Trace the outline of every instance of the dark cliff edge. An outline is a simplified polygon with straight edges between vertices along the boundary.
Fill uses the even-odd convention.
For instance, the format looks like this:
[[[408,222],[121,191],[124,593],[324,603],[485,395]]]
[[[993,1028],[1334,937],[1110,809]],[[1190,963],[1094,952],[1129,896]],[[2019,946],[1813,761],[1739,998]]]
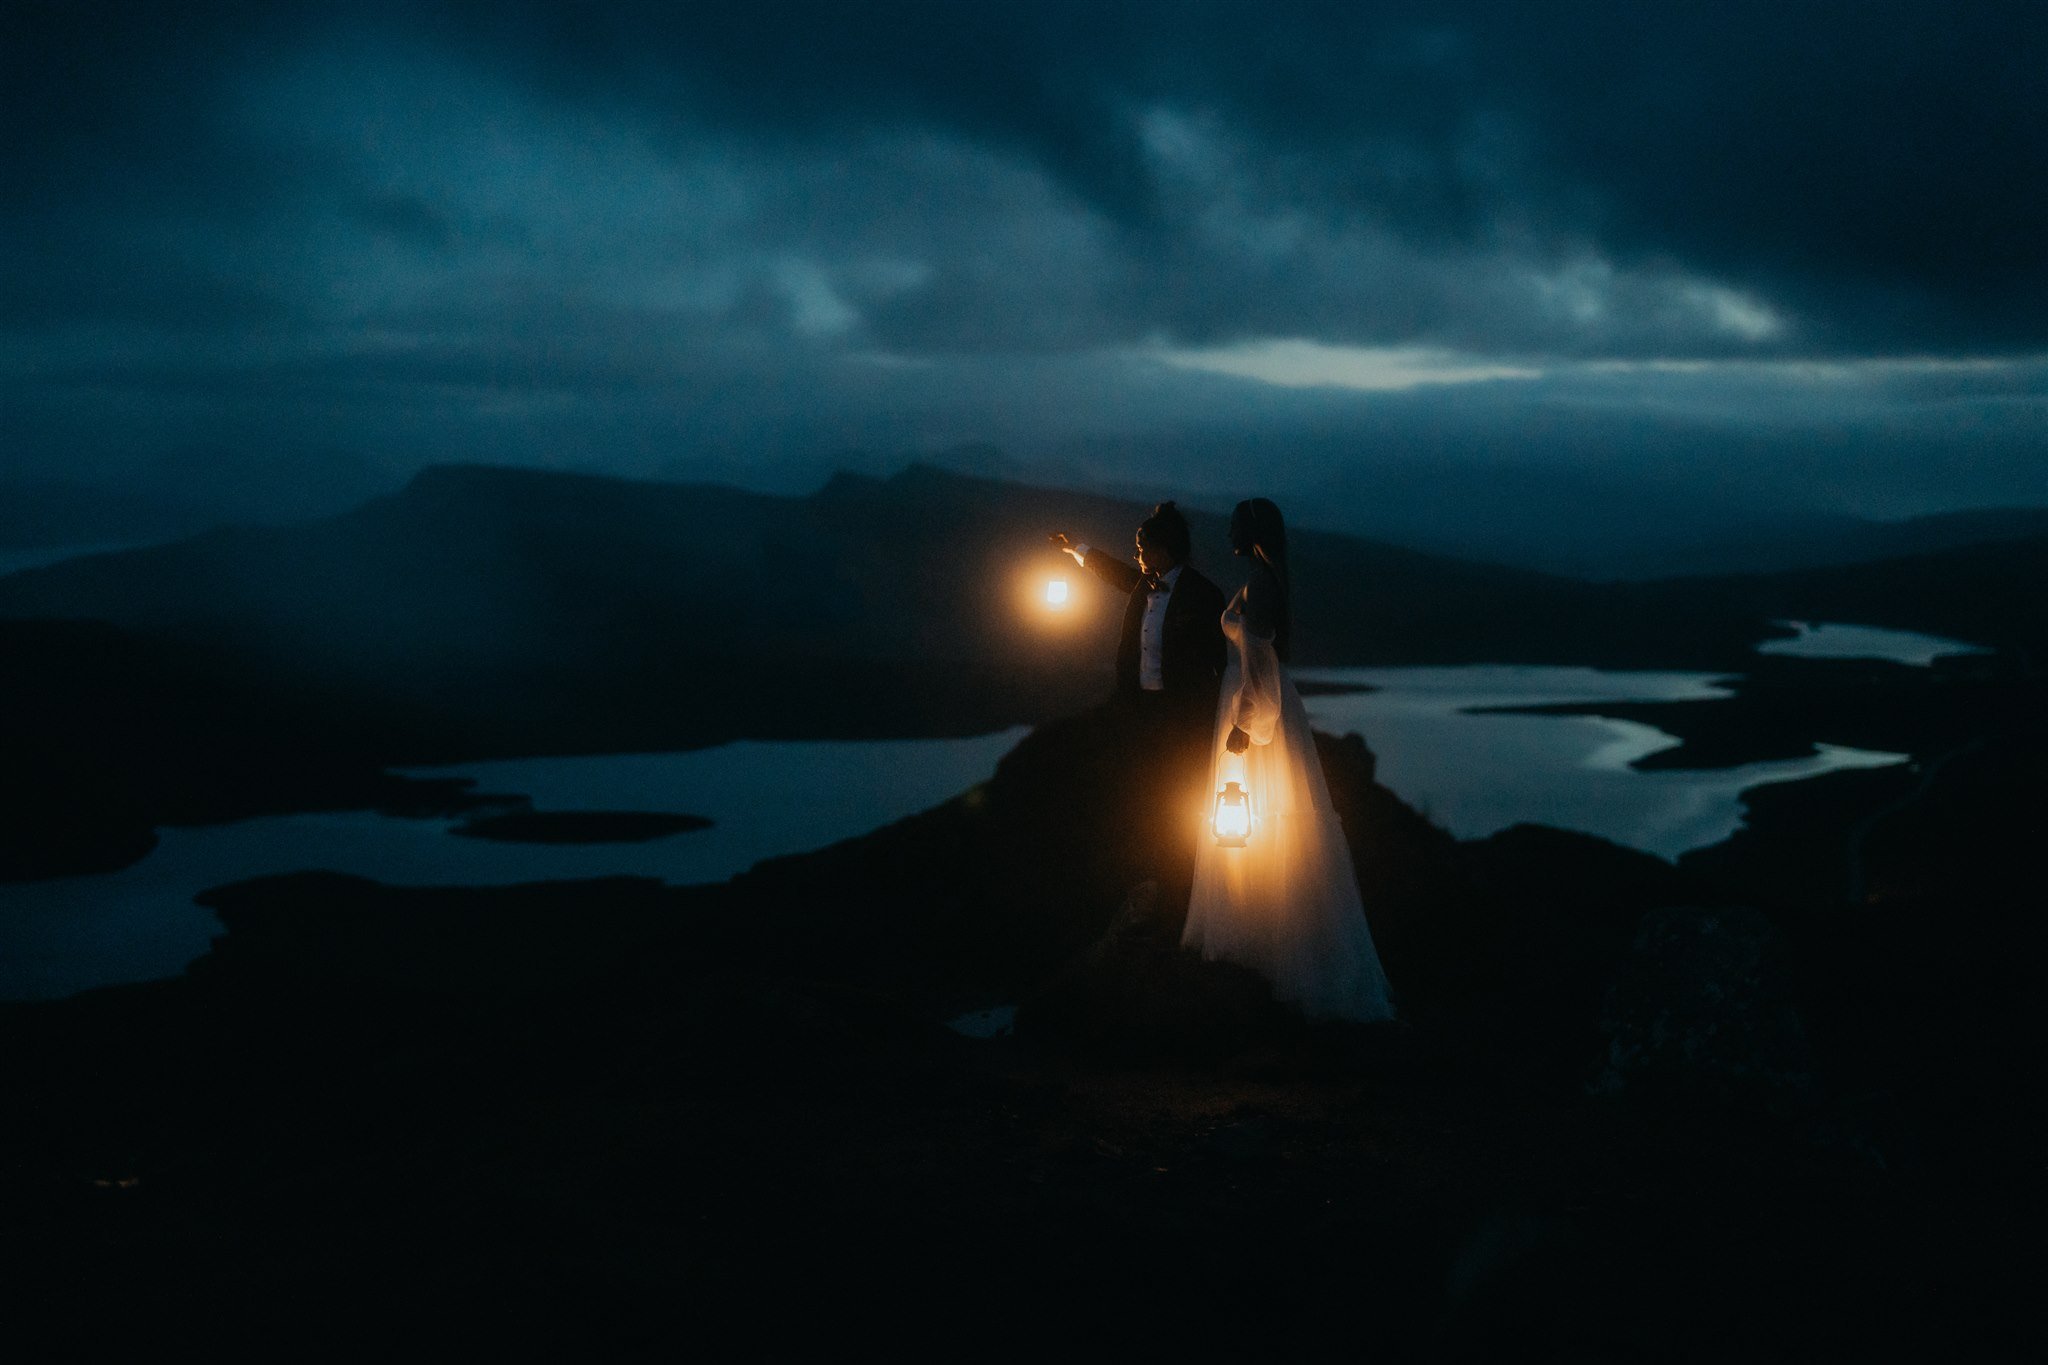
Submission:
[[[1125,783],[1113,717],[1096,711],[1040,728],[980,787],[874,834],[699,889],[629,878],[484,889],[408,889],[311,872],[209,892],[224,933],[184,979],[1,1010],[6,1281],[24,1305],[9,1331],[85,1351],[194,1333],[274,1344],[378,1341],[400,1324],[426,1348],[620,1353],[744,1338],[765,1352],[886,1338],[916,1353],[1099,1343],[1308,1355],[1361,1346],[1384,1358],[1774,1358],[1829,1347],[1956,1350],[2034,1330],[2025,1242],[2043,1210],[2030,979],[2042,959],[2038,918],[2013,889],[2020,817],[1983,821],[2042,757],[2015,742],[1941,769],[1931,804],[1897,807],[1868,873],[1872,898],[1758,896],[1808,848],[1871,816],[1851,798],[1789,814],[1759,804],[1753,840],[1680,865],[1538,826],[1460,844],[1381,788],[1357,738],[1323,740],[1324,759],[1403,1020],[1383,1027],[1309,1026],[1273,1005],[1254,976],[1191,959],[1115,831]],[[1015,1035],[982,1042],[941,1022],[987,1006],[1017,1006]]]
[[[1747,671],[1731,702],[1578,708],[1651,721],[1686,740],[1656,763],[1727,764],[1841,743],[1906,752],[1911,765],[1752,791],[1744,830],[1675,864],[1538,825],[1460,843],[1382,788],[1358,738],[1323,739],[1324,762],[1403,1019],[1368,1028],[1305,1025],[1247,973],[1190,959],[1127,837],[1132,765],[1109,713],[1074,709],[1101,688],[1102,629],[1027,639],[988,591],[1055,524],[1120,545],[1134,508],[927,472],[835,482],[809,500],[459,468],[312,527],[230,532],[0,583],[0,880],[116,866],[146,854],[155,826],[293,809],[485,810],[492,799],[383,772],[410,761],[709,744],[740,736],[938,734],[1038,723],[987,784],[867,836],[694,889],[631,877],[498,888],[403,888],[311,871],[209,891],[223,932],[184,978],[0,1010],[0,1278],[15,1300],[8,1340],[33,1355],[130,1353],[178,1339],[384,1349],[397,1333],[438,1353],[643,1354],[743,1339],[759,1355],[883,1340],[916,1353],[1115,1347],[1421,1359],[1537,1357],[1756,1359],[1883,1349],[1965,1356],[2040,1334],[2030,1303],[2043,1214],[2038,791],[2045,760],[2036,539],[1826,572],[1599,586],[1303,536],[1328,662],[1628,662]],[[2001,648],[1930,670],[1753,658],[1775,615],[1932,629]],[[1014,1008],[1008,1034],[974,1040],[944,1020]],[[743,639],[704,630],[710,582]]]

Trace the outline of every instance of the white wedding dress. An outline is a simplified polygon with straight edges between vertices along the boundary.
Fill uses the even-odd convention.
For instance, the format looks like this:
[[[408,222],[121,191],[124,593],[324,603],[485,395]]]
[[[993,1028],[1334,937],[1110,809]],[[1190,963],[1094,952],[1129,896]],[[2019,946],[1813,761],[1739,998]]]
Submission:
[[[1221,618],[1231,651],[1220,695],[1208,791],[1211,805],[1228,781],[1241,782],[1250,804],[1250,832],[1242,847],[1222,846],[1205,826],[1198,850],[1183,943],[1210,959],[1223,959],[1255,969],[1271,981],[1277,998],[1296,1003],[1311,1017],[1373,1022],[1394,1017],[1389,988],[1367,923],[1347,843],[1334,808],[1303,704],[1271,641],[1250,632],[1246,622],[1247,593],[1241,589]],[[1227,742],[1233,723],[1253,740],[1243,755],[1228,753]]]

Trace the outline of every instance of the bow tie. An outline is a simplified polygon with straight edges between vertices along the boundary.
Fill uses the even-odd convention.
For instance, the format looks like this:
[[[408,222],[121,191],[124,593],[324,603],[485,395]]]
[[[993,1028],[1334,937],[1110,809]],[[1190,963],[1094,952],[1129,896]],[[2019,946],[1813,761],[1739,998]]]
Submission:
[[[1159,575],[1146,575],[1142,580],[1142,586],[1150,593],[1170,592],[1170,585]]]

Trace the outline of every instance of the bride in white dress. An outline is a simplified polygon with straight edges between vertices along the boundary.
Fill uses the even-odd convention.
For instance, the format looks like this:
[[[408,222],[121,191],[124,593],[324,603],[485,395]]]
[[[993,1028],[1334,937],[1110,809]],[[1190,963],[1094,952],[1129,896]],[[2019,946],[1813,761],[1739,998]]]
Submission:
[[[1233,550],[1254,562],[1250,582],[1232,599],[1221,620],[1230,649],[1220,697],[1211,766],[1210,803],[1237,782],[1219,815],[1224,836],[1230,836],[1236,813],[1248,807],[1241,842],[1220,840],[1214,828],[1199,843],[1183,945],[1260,971],[1272,984],[1277,998],[1298,1004],[1311,1017],[1374,1022],[1394,1016],[1388,985],[1367,923],[1344,834],[1333,806],[1304,707],[1283,662],[1289,650],[1288,575],[1284,524],[1276,505],[1260,498],[1238,504],[1229,527]]]

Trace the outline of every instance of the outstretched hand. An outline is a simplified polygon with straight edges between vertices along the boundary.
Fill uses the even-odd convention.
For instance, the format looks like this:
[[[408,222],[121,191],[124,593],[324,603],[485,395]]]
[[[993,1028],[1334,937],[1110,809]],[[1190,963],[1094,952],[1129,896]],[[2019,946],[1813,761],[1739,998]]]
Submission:
[[[1251,742],[1250,736],[1239,727],[1233,726],[1226,742],[1226,747],[1231,754],[1242,754],[1246,752]]]
[[[1078,564],[1081,560],[1081,554],[1078,545],[1065,532],[1055,532],[1048,536],[1048,541],[1053,547],[1074,557]]]

